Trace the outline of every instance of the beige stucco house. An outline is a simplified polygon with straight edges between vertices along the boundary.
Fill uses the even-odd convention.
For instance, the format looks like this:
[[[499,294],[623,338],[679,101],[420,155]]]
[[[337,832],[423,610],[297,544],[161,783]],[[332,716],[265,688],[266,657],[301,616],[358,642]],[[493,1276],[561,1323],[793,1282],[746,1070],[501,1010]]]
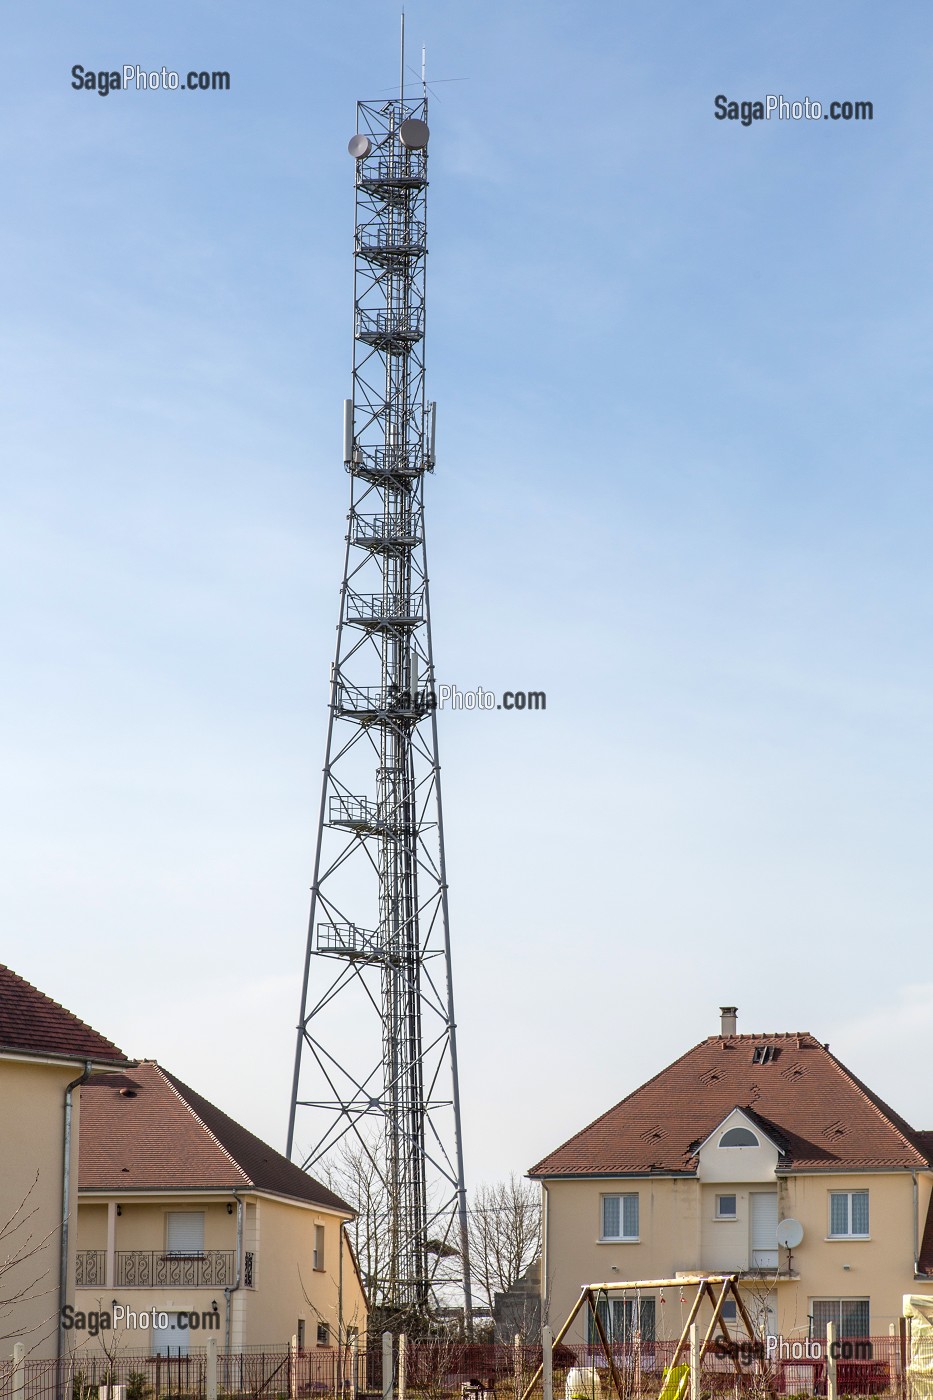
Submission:
[[[73,1301],[75,1254],[74,1231],[82,1086],[92,1071],[124,1067],[130,1063],[115,1045],[6,967],[0,965],[0,1356],[9,1356],[15,1343],[23,1343],[30,1358],[54,1357],[67,1340],[60,1328],[60,1309]]]
[[[584,1283],[673,1278],[679,1273],[738,1272],[751,1311],[762,1331],[794,1338],[825,1335],[826,1323],[834,1320],[841,1336],[886,1336],[906,1294],[933,1296],[933,1133],[915,1131],[808,1033],[737,1034],[735,1007],[722,1009],[720,1032],[699,1044],[547,1156],[529,1174],[542,1184],[544,1207],[542,1294],[548,1320],[555,1329],[565,1320]],[[682,1309],[676,1290],[648,1289],[604,1301],[604,1320],[615,1338],[624,1338],[638,1322],[644,1336],[677,1336]],[[798,1221],[803,1237],[793,1250],[781,1246],[779,1222]],[[567,1341],[589,1340],[583,1314]]]
[[[300,1349],[341,1344],[355,1330],[362,1336],[366,1322],[364,1295],[344,1226],[354,1215],[348,1204],[156,1063],[146,1060],[124,1073],[95,1075],[85,1087],[81,1131],[75,1306],[80,1313],[109,1312],[114,1325],[105,1342],[121,1352],[181,1354],[202,1347],[212,1334],[224,1350],[281,1349],[295,1336]],[[100,1340],[76,1329],[71,1334],[76,1345],[100,1347]]]

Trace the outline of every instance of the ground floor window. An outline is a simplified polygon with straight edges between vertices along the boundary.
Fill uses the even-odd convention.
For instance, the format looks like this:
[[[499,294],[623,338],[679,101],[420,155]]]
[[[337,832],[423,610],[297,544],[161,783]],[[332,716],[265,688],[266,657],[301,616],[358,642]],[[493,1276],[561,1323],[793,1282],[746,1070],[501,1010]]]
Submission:
[[[635,1331],[640,1329],[642,1341],[654,1341],[656,1334],[655,1298],[632,1299],[604,1298],[597,1301],[597,1309],[605,1334],[611,1344],[623,1344],[633,1341]],[[592,1313],[588,1311],[588,1340],[591,1344],[599,1341]]]
[[[835,1299],[811,1299],[812,1336],[820,1341],[825,1337],[827,1323],[835,1322],[838,1338],[866,1337],[871,1336],[869,1298],[839,1298]]]
[[[179,1326],[179,1312],[161,1312],[156,1315],[165,1322],[165,1326],[152,1325],[152,1355],[171,1356],[187,1356],[189,1351],[189,1330],[187,1326]],[[187,1323],[187,1313],[184,1321]]]

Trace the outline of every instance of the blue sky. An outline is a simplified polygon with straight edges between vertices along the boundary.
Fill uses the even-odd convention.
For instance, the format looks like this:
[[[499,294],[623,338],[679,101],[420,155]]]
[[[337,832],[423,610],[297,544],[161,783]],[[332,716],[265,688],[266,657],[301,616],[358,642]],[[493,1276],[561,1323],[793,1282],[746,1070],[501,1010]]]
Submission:
[[[538,3],[408,5],[409,56],[439,81],[432,101],[428,376],[438,408],[438,471],[428,487],[435,651],[441,678],[465,687],[546,689],[546,714],[444,714],[441,731],[468,1172],[474,1181],[520,1170],[718,1025],[719,1003],[738,1003],[741,1030],[811,1029],[919,1127],[933,1126],[927,1078],[916,1068],[933,1019],[931,944],[931,292],[929,264],[932,11],[923,3]],[[6,660],[0,707],[3,958],[134,1054],[155,1057],[278,1146],[284,1139],[348,485],[340,460],[340,404],[350,389],[354,102],[394,90],[399,10],[381,0],[342,4],[40,2],[6,14],[1,152],[6,215],[0,224],[0,617]],[[71,89],[71,65],[229,69],[230,93],[86,93]],[[717,122],[716,97],[873,101],[873,122]]]

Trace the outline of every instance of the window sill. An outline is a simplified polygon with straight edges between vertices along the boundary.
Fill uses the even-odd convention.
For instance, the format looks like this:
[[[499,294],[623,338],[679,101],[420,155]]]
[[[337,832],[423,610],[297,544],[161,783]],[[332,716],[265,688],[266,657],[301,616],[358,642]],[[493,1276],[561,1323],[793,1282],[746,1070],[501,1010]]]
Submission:
[[[737,1215],[722,1215],[713,1217],[714,1222],[718,1223],[722,1222],[729,1223],[736,1223],[738,1219]]]
[[[854,1234],[838,1235],[824,1237],[824,1242],[843,1242],[847,1243],[858,1242],[870,1242],[872,1238],[870,1235]]]
[[[596,1240],[596,1245],[640,1244],[640,1237],[602,1237]]]

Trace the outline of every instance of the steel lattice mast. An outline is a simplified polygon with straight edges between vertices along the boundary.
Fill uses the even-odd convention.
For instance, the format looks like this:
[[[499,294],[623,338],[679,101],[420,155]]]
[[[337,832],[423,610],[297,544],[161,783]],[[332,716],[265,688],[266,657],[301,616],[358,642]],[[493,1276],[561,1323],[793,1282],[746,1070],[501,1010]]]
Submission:
[[[440,1281],[450,1285],[450,1259],[456,1259],[468,1326],[471,1308],[457,1064],[423,503],[424,476],[434,468],[434,405],[426,400],[424,357],[428,101],[358,103],[358,132],[349,145],[356,162],[356,198],[353,398],[345,404],[344,455],[351,495],[291,1104],[287,1152],[309,1168],[347,1138],[377,1177],[386,1215],[369,1289],[375,1304],[396,1317],[427,1320],[438,1305]]]

